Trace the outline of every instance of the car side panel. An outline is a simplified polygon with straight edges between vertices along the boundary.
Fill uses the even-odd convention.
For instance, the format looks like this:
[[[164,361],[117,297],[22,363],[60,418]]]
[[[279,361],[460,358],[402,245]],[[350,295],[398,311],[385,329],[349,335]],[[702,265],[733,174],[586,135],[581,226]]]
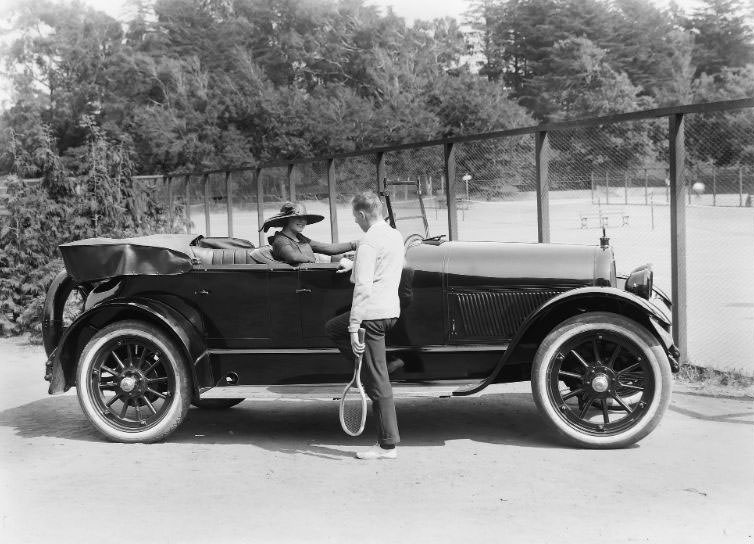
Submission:
[[[326,334],[325,325],[327,321],[340,314],[350,310],[353,291],[349,273],[337,273],[338,264],[314,264],[300,266],[298,273],[298,279],[299,283],[297,291],[300,311],[300,324],[304,341],[310,347],[332,347],[332,343]]]
[[[213,372],[217,385],[277,385],[331,383],[347,383],[352,377],[353,363],[349,362],[334,348],[317,349],[255,350],[214,350],[209,353]],[[406,366],[390,377],[394,382],[421,382],[431,380],[480,380],[488,376],[501,356],[503,348],[487,351],[459,350],[445,350],[446,346],[437,346],[438,351],[425,351],[405,347],[388,348],[388,355],[400,356]]]

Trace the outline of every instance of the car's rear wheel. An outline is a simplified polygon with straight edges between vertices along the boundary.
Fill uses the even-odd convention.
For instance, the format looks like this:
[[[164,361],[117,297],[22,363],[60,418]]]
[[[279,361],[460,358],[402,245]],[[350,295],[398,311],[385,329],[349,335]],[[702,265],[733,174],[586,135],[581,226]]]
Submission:
[[[645,437],[658,425],[670,401],[672,382],[669,363],[666,354],[655,337],[638,323],[621,315],[605,312],[590,312],[568,319],[550,332],[537,350],[532,369],[532,389],[535,402],[547,421],[569,442],[582,447],[599,448],[618,448],[630,445]]]
[[[163,439],[173,432],[185,418],[191,399],[191,384],[184,358],[175,343],[162,331],[144,322],[129,320],[111,324],[96,333],[87,344],[81,354],[77,371],[77,393],[82,410],[97,430],[110,440],[121,442],[155,442]]]
[[[192,401],[192,404],[198,408],[213,410],[221,410],[228,409],[239,404],[245,400],[244,398],[228,399],[217,398],[219,399],[200,399]]]

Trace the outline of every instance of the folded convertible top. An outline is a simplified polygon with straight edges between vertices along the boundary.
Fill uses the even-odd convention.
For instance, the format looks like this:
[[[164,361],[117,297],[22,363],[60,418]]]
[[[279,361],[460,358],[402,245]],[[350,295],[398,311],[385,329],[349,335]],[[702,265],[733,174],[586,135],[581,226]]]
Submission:
[[[106,238],[92,238],[64,244],[59,246],[68,273],[78,282],[92,281],[127,275],[173,275],[187,272],[192,269],[192,256],[191,243],[200,236],[193,234],[158,234],[156,235],[120,239]]]

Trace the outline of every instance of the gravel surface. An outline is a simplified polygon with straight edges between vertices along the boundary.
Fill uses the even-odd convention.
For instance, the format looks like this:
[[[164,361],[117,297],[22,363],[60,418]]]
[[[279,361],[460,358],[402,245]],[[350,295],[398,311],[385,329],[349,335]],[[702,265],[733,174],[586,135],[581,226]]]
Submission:
[[[754,403],[751,398],[712,397],[683,385],[676,388],[670,409],[660,427],[635,447],[610,452],[565,448],[540,420],[526,383],[497,387],[480,397],[399,401],[397,405],[403,440],[397,460],[360,461],[353,458],[354,451],[371,443],[372,426],[358,439],[348,438],[337,426],[337,402],[247,401],[225,413],[192,409],[185,424],[166,442],[152,445],[113,444],[102,440],[83,416],[74,391],[50,398],[42,381],[44,350],[17,340],[0,340],[3,373],[0,389],[0,542],[100,542],[133,539],[142,542],[447,542],[457,539],[472,542],[654,542],[671,543],[754,542]]]

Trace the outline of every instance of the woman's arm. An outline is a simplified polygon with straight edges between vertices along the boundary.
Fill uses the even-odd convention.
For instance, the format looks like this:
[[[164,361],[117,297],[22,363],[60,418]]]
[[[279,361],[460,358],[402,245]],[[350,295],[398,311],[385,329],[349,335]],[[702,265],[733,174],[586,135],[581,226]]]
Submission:
[[[354,250],[358,247],[358,242],[354,241],[338,243],[323,243],[312,240],[311,239],[310,244],[314,252],[327,255],[336,255]]]

